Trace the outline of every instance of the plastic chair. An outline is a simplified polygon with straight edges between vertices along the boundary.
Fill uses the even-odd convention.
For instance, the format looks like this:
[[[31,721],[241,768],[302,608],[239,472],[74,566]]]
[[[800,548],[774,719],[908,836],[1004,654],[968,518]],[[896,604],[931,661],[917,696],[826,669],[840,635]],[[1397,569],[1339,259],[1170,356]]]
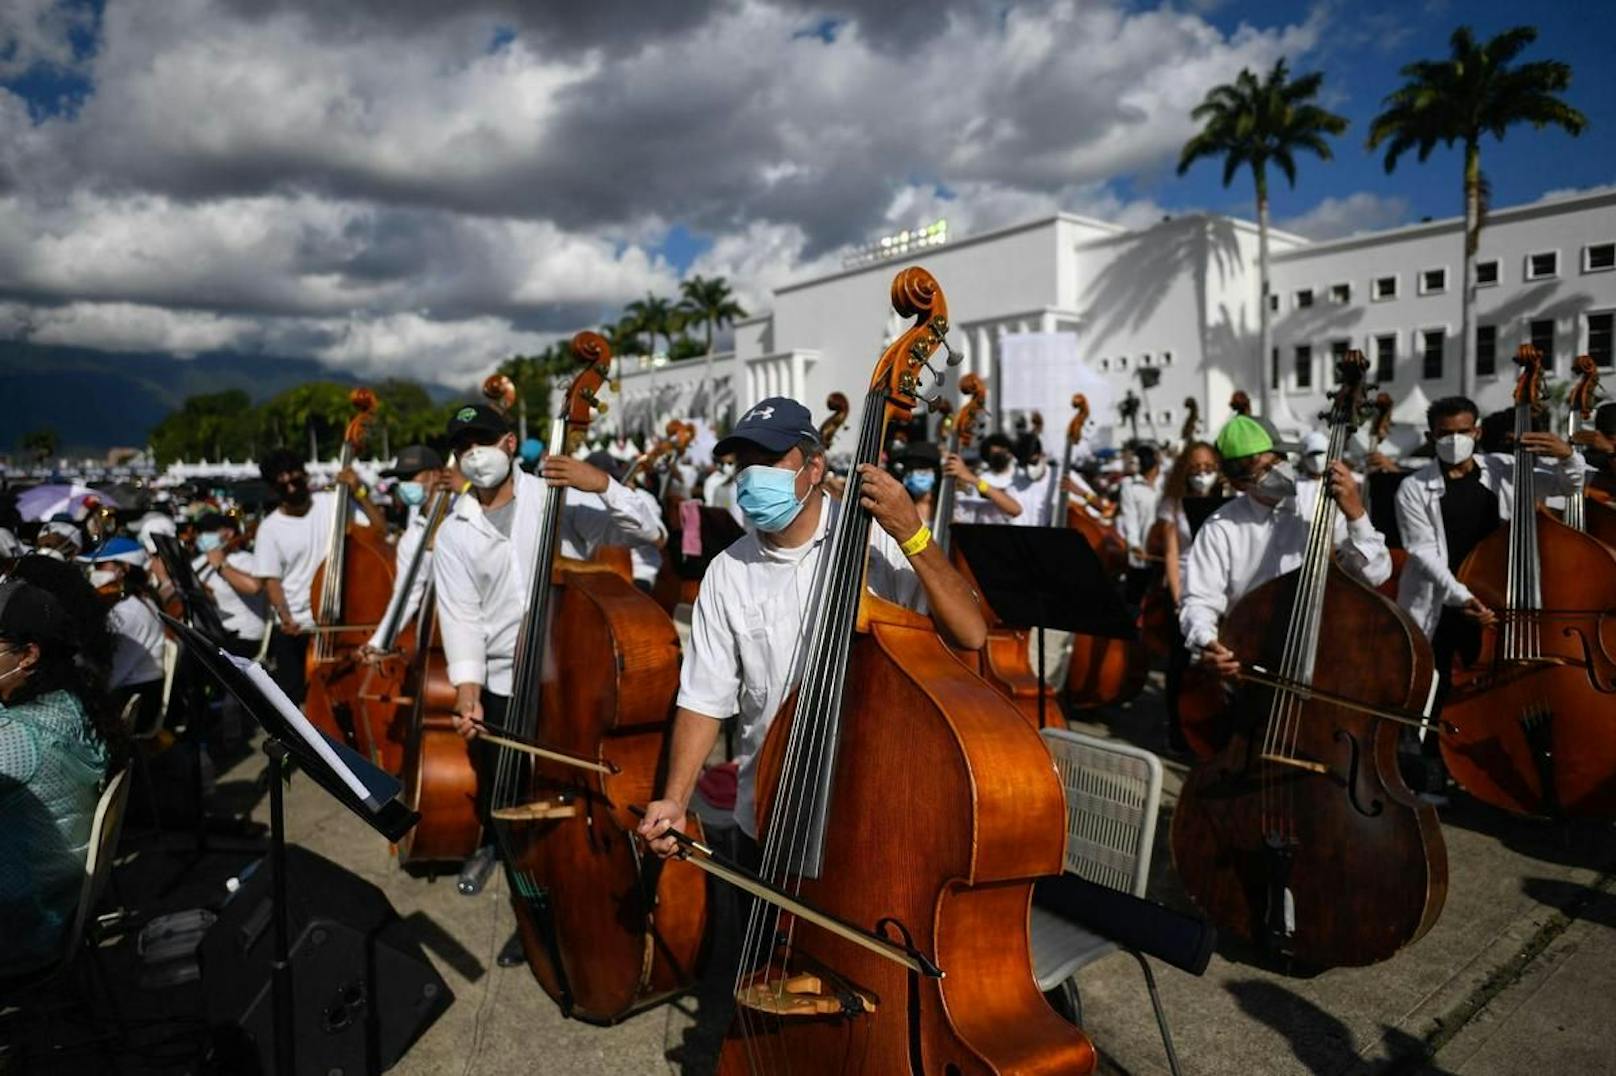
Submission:
[[[1090,882],[1143,898],[1147,888],[1162,786],[1162,765],[1155,754],[1122,742],[1101,739],[1065,729],[1046,729],[1042,731],[1065,790],[1067,836],[1064,869]],[[1121,948],[1116,942],[1035,904],[1031,908],[1030,930],[1035,978],[1041,991],[1056,993],[1073,1022],[1081,1021],[1081,1003],[1074,977],[1081,968]],[[1169,1028],[1150,965],[1142,953],[1125,949],[1140,965],[1171,1070],[1176,1076],[1180,1071]]]

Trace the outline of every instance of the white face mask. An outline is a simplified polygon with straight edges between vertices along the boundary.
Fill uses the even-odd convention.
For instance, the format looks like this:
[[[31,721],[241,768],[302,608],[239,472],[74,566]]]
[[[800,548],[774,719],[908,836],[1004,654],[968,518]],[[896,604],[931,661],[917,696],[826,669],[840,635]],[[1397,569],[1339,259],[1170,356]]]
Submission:
[[[1026,469],[1026,473],[1029,479],[1033,481],[1038,481],[1044,476],[1048,468],[1047,460],[1040,460],[1027,465]]]
[[[119,577],[117,572],[109,569],[96,569],[89,573],[88,580],[92,587],[99,589],[116,582]]]
[[[1205,496],[1214,488],[1217,482],[1217,474],[1213,472],[1196,472],[1189,475],[1188,484],[1191,491],[1197,495]]]
[[[1288,463],[1280,462],[1271,467],[1260,480],[1249,488],[1248,493],[1258,499],[1271,503],[1277,503],[1295,494],[1295,476]]]
[[[1436,453],[1440,461],[1451,466],[1461,464],[1472,457],[1475,447],[1475,440],[1471,435],[1455,433],[1436,438],[1435,445]]]
[[[479,445],[469,449],[459,458],[459,469],[466,479],[479,488],[487,490],[496,488],[509,476],[511,468],[511,457],[498,445]]]
[[[1311,452],[1302,454],[1301,461],[1302,469],[1308,476],[1320,477],[1324,472],[1326,453],[1322,452],[1313,453]]]

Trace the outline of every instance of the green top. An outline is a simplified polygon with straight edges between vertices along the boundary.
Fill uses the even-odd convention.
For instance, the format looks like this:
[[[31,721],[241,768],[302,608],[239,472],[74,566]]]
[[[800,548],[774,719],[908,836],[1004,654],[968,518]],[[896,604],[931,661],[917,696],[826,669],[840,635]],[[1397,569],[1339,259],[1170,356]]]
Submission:
[[[59,689],[16,706],[0,705],[0,923],[0,974],[19,974],[51,962],[56,956],[77,905],[82,886],[93,819],[108,764],[106,748],[89,723],[77,696]]]

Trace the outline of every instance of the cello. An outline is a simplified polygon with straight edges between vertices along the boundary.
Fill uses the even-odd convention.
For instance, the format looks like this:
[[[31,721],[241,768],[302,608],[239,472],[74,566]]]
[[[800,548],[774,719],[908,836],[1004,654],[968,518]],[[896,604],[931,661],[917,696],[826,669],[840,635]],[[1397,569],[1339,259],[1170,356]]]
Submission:
[[[1338,508],[1321,482],[1302,565],[1246,593],[1225,618],[1220,638],[1242,661],[1241,687],[1234,697],[1231,738],[1216,755],[1192,768],[1173,816],[1173,861],[1189,895],[1220,928],[1287,960],[1315,968],[1367,965],[1388,958],[1432,927],[1444,903],[1447,879],[1445,846],[1434,807],[1418,800],[1404,783],[1397,766],[1398,725],[1433,697],[1435,660],[1421,630],[1398,605],[1347,574],[1333,559]],[[1351,350],[1338,363],[1338,385],[1331,408],[1328,462],[1340,460],[1362,401],[1365,359]]]
[[[1477,653],[1457,655],[1443,717],[1457,727],[1443,733],[1439,744],[1449,772],[1467,792],[1486,803],[1518,814],[1604,818],[1616,816],[1616,660],[1610,649],[1611,620],[1616,619],[1616,551],[1555,518],[1536,498],[1534,456],[1519,443],[1541,401],[1542,356],[1532,345],[1522,345],[1515,360],[1521,369],[1515,392],[1515,465],[1511,516],[1473,549],[1456,574],[1498,617],[1497,624],[1483,629]]]
[[[1066,702],[1075,709],[1090,709],[1124,702],[1136,697],[1143,688],[1149,673],[1149,652],[1142,641],[1075,633],[1071,636],[1066,685]],[[1065,526],[1078,531],[1099,559],[1105,575],[1113,581],[1127,566],[1127,544],[1115,527],[1097,522],[1082,506],[1074,504],[1059,491],[1056,504],[1066,503],[1064,515],[1052,516],[1052,520],[1063,520]],[[1071,460],[1089,416],[1088,402],[1081,393],[1071,397],[1075,414],[1069,423],[1056,490],[1063,491]]]
[[[947,456],[956,456],[974,440],[976,427],[985,403],[986,385],[976,373],[969,373],[961,377],[958,388],[965,401],[951,415],[944,418],[943,425],[946,429],[945,450]],[[944,549],[949,548],[949,533],[954,519],[957,496],[957,484],[944,470],[942,479],[938,484],[930,527],[934,540]]]
[[[822,446],[827,452],[838,431],[845,423],[849,413],[850,405],[846,395],[840,392],[832,392],[827,396],[826,405],[829,413],[818,427]]]
[[[358,660],[358,652],[383,618],[390,603],[395,569],[393,551],[381,529],[350,521],[352,493],[346,485],[337,482],[324,562],[316,571],[311,586],[311,604],[315,626],[306,664],[308,689],[305,713],[316,728],[370,756],[381,758],[382,743],[358,697],[368,668]],[[346,427],[338,469],[350,469],[366,438],[377,401],[370,389],[356,388],[349,397],[356,412]]]
[[[679,645],[673,623],[655,601],[604,565],[561,558],[559,536],[565,489],[546,486],[541,527],[528,574],[530,591],[515,654],[508,729],[489,729],[497,757],[491,813],[526,958],[535,978],[569,1018],[611,1024],[689,987],[697,972],[706,921],[706,881],[694,865],[641,856],[627,804],[649,797],[663,765],[665,734],[678,682]],[[609,375],[610,349],[601,335],[582,331],[570,343],[582,366],[566,395],[563,415],[553,421],[547,445],[553,453],[568,454],[583,442],[600,387]]]
[[[874,1076],[996,1072],[1089,1073],[1097,1057],[1084,1033],[1056,1015],[1034,985],[1027,927],[1032,881],[1062,869],[1064,815],[1062,789],[1040,738],[1003,698],[960,662],[926,617],[876,598],[863,584],[872,517],[859,508],[860,464],[878,465],[889,422],[907,420],[915,405],[919,371],[948,331],[946,301],[931,274],[912,266],[896,275],[891,298],[899,313],[917,320],[882,353],[864,401],[848,487],[820,570],[802,682],[769,729],[759,754],[757,795],[764,883],[823,914],[782,913],[777,902],[757,907],[741,951],[760,955],[761,967],[740,971],[736,1012],[720,1058],[719,1073],[736,1074],[775,1068]],[[825,915],[856,930],[827,930]],[[901,855],[891,848],[894,833],[903,835]]]
[[[1611,504],[1609,495],[1589,484],[1579,493],[1568,495],[1563,517],[1567,525],[1594,536],[1608,546],[1616,548],[1616,508]],[[1573,364],[1573,371],[1579,378],[1568,397],[1568,439],[1574,442],[1583,425],[1591,419],[1599,391],[1599,373],[1591,355],[1578,355]]]

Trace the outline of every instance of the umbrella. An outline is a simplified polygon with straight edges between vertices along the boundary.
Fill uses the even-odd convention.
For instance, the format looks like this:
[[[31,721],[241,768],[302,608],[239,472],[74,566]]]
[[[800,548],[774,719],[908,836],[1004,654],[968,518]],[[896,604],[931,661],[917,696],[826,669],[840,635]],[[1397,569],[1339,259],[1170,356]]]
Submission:
[[[66,513],[78,517],[86,514],[85,501],[89,499],[114,508],[120,507],[118,502],[107,494],[76,483],[70,484],[48,484],[36,486],[20,493],[17,498],[17,510],[23,520],[45,521],[59,514]]]

